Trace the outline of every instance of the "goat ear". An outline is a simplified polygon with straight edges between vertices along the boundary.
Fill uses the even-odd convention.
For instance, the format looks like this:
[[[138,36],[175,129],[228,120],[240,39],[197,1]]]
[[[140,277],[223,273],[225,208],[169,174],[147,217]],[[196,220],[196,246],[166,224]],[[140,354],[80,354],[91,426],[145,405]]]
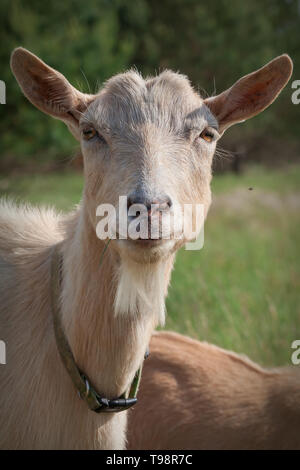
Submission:
[[[78,138],[78,124],[81,112],[83,112],[94,97],[80,92],[73,87],[62,74],[50,67],[36,56],[24,48],[19,47],[12,52],[11,59],[11,68],[24,94],[37,108],[46,113],[65,122],[76,138]]]
[[[217,96],[209,98],[204,101],[218,120],[220,133],[223,133],[227,128],[236,123],[241,122],[258,114],[270,105],[276,98],[287,83],[292,73],[293,65],[292,61],[288,55],[284,54],[274,59],[263,67],[258,70],[243,77],[239,80],[230,88]]]

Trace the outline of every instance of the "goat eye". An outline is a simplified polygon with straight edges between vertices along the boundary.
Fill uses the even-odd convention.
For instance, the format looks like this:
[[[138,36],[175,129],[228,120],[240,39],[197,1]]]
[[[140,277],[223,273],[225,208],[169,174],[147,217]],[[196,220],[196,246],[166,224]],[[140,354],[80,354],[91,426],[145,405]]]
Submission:
[[[86,140],[90,140],[97,135],[97,131],[93,128],[87,128],[82,131],[83,138]]]
[[[207,129],[206,129],[202,131],[199,137],[206,141],[207,142],[212,142],[212,141],[214,137],[214,136],[213,132]]]

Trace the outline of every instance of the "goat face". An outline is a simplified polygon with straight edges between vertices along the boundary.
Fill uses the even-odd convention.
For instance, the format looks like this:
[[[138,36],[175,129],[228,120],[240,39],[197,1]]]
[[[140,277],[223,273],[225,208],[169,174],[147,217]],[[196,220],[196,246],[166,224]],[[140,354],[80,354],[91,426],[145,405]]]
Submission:
[[[112,77],[96,95],[86,95],[75,89],[63,76],[25,49],[19,48],[12,53],[11,67],[24,93],[33,104],[43,111],[65,122],[75,137],[80,140],[84,163],[85,182],[84,205],[94,228],[97,232],[97,206],[107,204],[117,210],[112,214],[117,218],[112,246],[122,256],[129,257],[141,262],[149,262],[167,256],[200,231],[201,223],[195,231],[195,210],[186,231],[178,214],[184,214],[187,205],[201,205],[205,218],[211,201],[210,185],[212,160],[217,140],[227,128],[259,113],[275,99],[290,77],[292,70],[292,61],[286,54],[278,57],[257,71],[243,77],[230,88],[217,96],[204,100],[192,88],[187,78],[174,72],[166,71],[154,78],[144,80],[138,73],[132,71]],[[126,199],[125,215],[120,209],[120,196]],[[133,205],[139,211],[131,210]],[[124,237],[124,225],[127,231]]]
[[[91,216],[95,215],[95,204],[108,203],[117,208],[116,215],[120,214],[120,196],[126,197],[126,227],[128,235],[126,240],[116,240],[117,249],[134,251],[134,256],[151,259],[163,256],[186,241],[187,235],[182,233],[182,225],[178,220],[179,214],[183,212],[186,204],[202,204],[206,215],[210,202],[211,163],[219,134],[217,121],[199,95],[194,92],[188,81],[184,76],[168,71],[153,79],[145,80],[136,72],[130,72],[112,77],[80,118],[81,145],[86,177],[86,194],[90,202]],[[138,226],[136,231],[129,230]]]

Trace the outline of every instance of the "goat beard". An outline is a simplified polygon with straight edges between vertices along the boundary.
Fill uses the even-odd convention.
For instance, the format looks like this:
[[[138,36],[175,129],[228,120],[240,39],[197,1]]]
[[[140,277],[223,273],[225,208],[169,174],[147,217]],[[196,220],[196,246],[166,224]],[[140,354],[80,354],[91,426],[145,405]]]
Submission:
[[[129,316],[150,315],[155,317],[157,324],[163,326],[165,321],[165,293],[164,289],[165,279],[165,263],[161,261],[155,263],[141,264],[127,260],[122,261],[116,273],[116,279],[117,285],[114,306],[114,311],[116,316],[124,315]]]

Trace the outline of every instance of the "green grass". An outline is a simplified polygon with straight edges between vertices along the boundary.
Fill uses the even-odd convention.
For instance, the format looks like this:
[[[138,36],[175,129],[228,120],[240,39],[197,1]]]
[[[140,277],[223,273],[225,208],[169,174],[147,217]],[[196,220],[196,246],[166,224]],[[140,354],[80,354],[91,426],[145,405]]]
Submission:
[[[214,202],[205,225],[205,244],[201,251],[187,251],[183,249],[178,253],[167,302],[168,315],[165,327],[248,355],[254,360],[267,365],[290,364],[292,340],[300,338],[300,262],[300,167],[294,166],[278,170],[267,170],[261,167],[253,167],[241,175],[229,174],[214,176],[213,183]],[[52,204],[65,211],[79,201],[82,189],[82,177],[77,172],[18,177],[0,177],[0,194],[12,195],[35,203]]]
[[[52,205],[61,210],[70,210],[74,204],[78,203],[81,197],[83,182],[83,178],[80,173],[74,172],[63,172],[59,173],[48,173],[20,176],[8,176],[0,177],[0,196],[10,196],[20,201],[27,201],[33,204]]]

